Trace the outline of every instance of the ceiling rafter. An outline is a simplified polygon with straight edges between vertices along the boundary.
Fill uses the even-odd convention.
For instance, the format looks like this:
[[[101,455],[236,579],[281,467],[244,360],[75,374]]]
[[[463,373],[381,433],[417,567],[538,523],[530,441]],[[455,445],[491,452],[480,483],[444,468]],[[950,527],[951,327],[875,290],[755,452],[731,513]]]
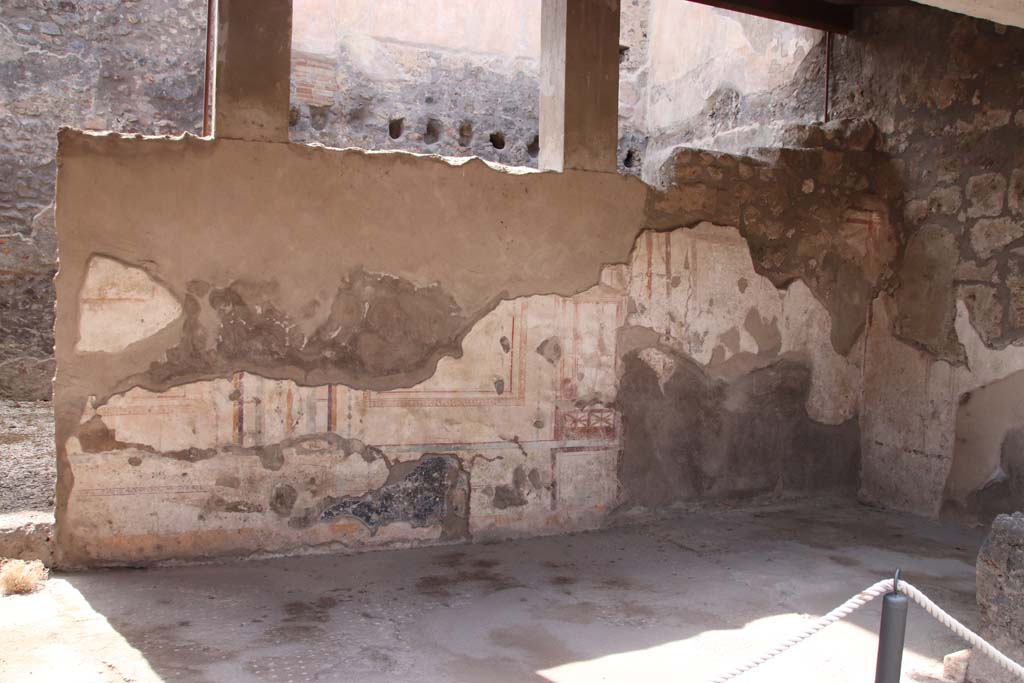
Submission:
[[[853,28],[855,6],[902,5],[911,4],[906,0],[688,0],[701,4],[835,33],[847,33]]]

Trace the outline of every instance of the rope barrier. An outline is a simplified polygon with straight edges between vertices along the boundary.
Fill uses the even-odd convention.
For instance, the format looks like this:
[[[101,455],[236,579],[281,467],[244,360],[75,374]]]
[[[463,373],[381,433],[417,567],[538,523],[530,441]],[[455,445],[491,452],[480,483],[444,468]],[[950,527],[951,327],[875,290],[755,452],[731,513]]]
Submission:
[[[710,683],[724,683],[745,673],[770,660],[830,625],[847,617],[855,611],[877,597],[893,591],[894,579],[887,579],[876,583],[852,597],[844,603],[818,619],[805,629],[791,636],[773,648],[767,650],[760,655],[716,678],[712,679]],[[1024,668],[1006,656],[997,649],[943,610],[918,589],[905,581],[899,580],[899,591],[921,606],[926,612],[949,629],[959,637],[993,660],[1001,667],[1019,679],[1024,681]]]

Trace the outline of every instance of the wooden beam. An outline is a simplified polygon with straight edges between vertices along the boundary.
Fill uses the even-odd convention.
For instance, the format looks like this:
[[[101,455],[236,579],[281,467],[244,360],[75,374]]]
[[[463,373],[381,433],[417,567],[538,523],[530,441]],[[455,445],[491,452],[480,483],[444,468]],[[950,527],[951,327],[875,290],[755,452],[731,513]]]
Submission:
[[[617,164],[620,9],[620,0],[543,0],[541,10],[541,47],[539,133],[540,148],[538,164],[542,170],[580,170],[616,173]]]
[[[823,0],[688,0],[697,3],[825,31],[844,34],[852,30],[854,22],[854,7],[847,5],[832,4]]]
[[[289,107],[291,60],[291,35],[293,0],[217,0],[216,61],[214,79],[213,133],[215,137],[270,142],[289,142]]]

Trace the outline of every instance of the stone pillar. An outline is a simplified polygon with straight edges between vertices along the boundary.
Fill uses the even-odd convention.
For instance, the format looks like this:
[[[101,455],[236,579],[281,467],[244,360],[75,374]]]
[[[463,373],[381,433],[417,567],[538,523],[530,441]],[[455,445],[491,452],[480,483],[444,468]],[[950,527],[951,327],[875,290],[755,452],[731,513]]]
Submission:
[[[288,142],[290,94],[292,0],[218,0],[217,13],[216,64],[213,133],[215,137],[274,142]]]
[[[979,613],[979,635],[1018,663],[1024,661],[1024,513],[1017,512],[1012,515],[1000,515],[994,520],[991,530],[980,551],[977,561],[977,598]],[[979,652],[971,652],[966,679],[972,683],[1011,683],[1018,680]]]
[[[617,167],[620,0],[543,0],[540,83],[540,141],[539,164],[542,169],[562,171],[568,169],[615,172]]]

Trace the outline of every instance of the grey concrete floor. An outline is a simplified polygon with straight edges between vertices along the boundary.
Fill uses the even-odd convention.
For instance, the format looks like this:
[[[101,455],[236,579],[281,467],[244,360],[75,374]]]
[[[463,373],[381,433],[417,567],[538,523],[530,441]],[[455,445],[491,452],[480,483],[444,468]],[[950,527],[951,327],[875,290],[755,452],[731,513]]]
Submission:
[[[702,681],[737,664],[901,566],[907,578],[968,625],[974,625],[974,561],[981,534],[845,503],[816,502],[755,509],[705,511],[663,521],[591,533],[499,543],[378,552],[346,556],[328,555],[141,570],[113,570],[55,576],[39,594],[0,598],[0,681],[166,682],[435,681],[477,682]],[[880,600],[830,628],[739,681],[871,681],[873,673]],[[942,656],[965,647],[922,611],[912,608],[904,668],[906,682],[939,680]]]

